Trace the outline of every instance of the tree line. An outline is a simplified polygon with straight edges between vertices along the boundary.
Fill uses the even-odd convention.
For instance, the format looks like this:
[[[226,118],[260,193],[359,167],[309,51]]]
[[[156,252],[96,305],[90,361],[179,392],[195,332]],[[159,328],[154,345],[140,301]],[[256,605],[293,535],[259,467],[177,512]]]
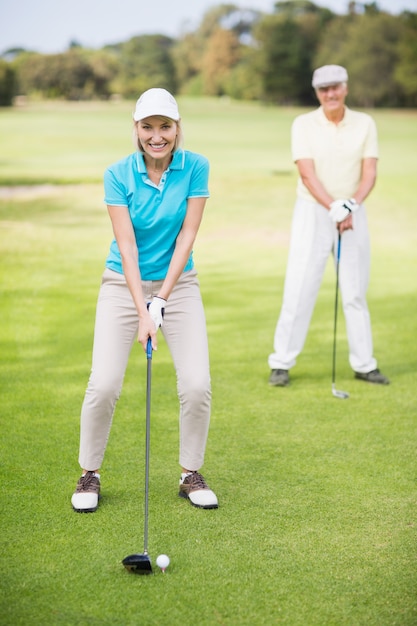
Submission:
[[[277,1],[271,14],[249,9],[243,10],[232,4],[221,4],[207,11],[198,28],[175,39],[161,34],[135,36],[127,41],[93,50],[72,41],[67,51],[60,54],[43,54],[23,49],[5,50],[0,59],[0,106],[10,106],[17,95],[40,98],[81,99],[106,99],[116,95],[132,100],[149,87],[164,87],[176,94],[200,96],[226,96],[242,100],[255,100],[277,104],[310,105],[316,101],[310,82],[312,73],[317,66],[332,63],[343,65],[348,69],[351,105],[370,107],[415,107],[417,103],[417,13],[405,11],[398,15],[392,15],[379,9],[377,2],[366,5],[355,1],[347,2],[346,13],[341,15],[306,0]]]

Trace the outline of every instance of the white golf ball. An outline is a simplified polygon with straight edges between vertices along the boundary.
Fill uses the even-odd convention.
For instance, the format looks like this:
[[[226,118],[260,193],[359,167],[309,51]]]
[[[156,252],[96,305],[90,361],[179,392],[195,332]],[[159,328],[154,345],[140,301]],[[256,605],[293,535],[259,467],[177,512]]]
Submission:
[[[168,556],[164,554],[162,554],[158,556],[156,560],[156,564],[163,570],[167,568],[170,562],[170,560]]]

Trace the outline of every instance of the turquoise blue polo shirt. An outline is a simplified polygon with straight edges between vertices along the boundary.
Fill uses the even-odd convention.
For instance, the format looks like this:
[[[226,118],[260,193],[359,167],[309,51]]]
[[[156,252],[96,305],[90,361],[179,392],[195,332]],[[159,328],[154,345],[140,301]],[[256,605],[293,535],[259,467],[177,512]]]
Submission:
[[[209,163],[206,157],[189,151],[179,149],[174,154],[170,165],[163,174],[158,186],[149,179],[142,153],[136,152],[110,166],[105,172],[104,177],[105,201],[107,205],[128,207],[139,252],[139,267],[142,280],[161,280],[165,278],[174,251],[176,240],[181,229],[186,215],[188,198],[209,197],[208,183]],[[119,273],[123,273],[121,257],[115,238],[111,244],[109,254],[106,261],[106,267]],[[184,271],[194,268],[192,252],[185,266]]]

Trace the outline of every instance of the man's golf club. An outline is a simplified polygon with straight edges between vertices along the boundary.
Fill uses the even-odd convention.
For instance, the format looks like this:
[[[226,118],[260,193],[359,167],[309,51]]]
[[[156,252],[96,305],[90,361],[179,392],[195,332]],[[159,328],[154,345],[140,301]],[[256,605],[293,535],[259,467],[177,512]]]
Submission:
[[[336,261],[336,290],[335,299],[334,322],[333,350],[332,384],[332,392],[333,396],[341,399],[345,399],[349,398],[349,393],[341,390],[337,390],[335,386],[336,372],[336,335],[337,327],[338,305],[339,279],[339,267],[340,263],[341,243],[341,234],[339,231],[338,240],[337,252]]]
[[[151,376],[152,354],[152,342],[149,337],[147,344],[147,349],[146,353],[147,359],[147,377],[146,400],[146,423],[145,466],[145,495],[144,518],[144,549],[143,554],[133,554],[124,558],[122,562],[124,566],[128,571],[139,574],[152,574],[152,566],[150,558],[148,554],[148,511],[149,489],[149,468],[150,446],[150,417],[151,395]]]

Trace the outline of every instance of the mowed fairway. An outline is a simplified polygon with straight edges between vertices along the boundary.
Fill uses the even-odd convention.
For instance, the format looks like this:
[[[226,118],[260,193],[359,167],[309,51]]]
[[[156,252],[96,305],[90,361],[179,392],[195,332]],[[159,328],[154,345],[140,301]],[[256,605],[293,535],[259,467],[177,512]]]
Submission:
[[[269,388],[267,363],[282,295],[296,177],[290,154],[290,123],[300,110],[212,100],[179,99],[187,148],[207,155],[211,163],[211,195],[195,249],[209,330],[213,391],[213,411],[204,474],[219,498],[220,509],[202,512],[178,497],[178,410],[174,369],[163,338],[153,360],[149,545],[155,576],[128,575],[120,563],[126,555],[143,550],[143,502],[146,357],[137,345],[132,353],[102,470],[102,502],[96,514],[80,515],[71,511],[70,498],[78,476],[79,413],[89,373],[96,297],[112,231],[103,201],[102,172],[107,165],[132,151],[130,118],[134,103],[39,104],[0,112],[0,185],[42,184],[42,188],[0,190],[1,388],[1,571],[0,624],[6,626],[58,625],[67,626],[273,626],[414,626],[417,622],[416,396],[417,276],[416,146],[417,111],[376,111],[381,153],[378,184],[367,203],[372,242],[372,262],[369,298],[376,358],[392,385],[383,388],[354,380],[348,362],[343,315],[339,316],[337,386],[350,392],[349,400],[338,400],[330,393],[335,275],[329,260],[305,347],[287,389]],[[154,564],[159,553],[169,554],[172,563],[163,575]]]

